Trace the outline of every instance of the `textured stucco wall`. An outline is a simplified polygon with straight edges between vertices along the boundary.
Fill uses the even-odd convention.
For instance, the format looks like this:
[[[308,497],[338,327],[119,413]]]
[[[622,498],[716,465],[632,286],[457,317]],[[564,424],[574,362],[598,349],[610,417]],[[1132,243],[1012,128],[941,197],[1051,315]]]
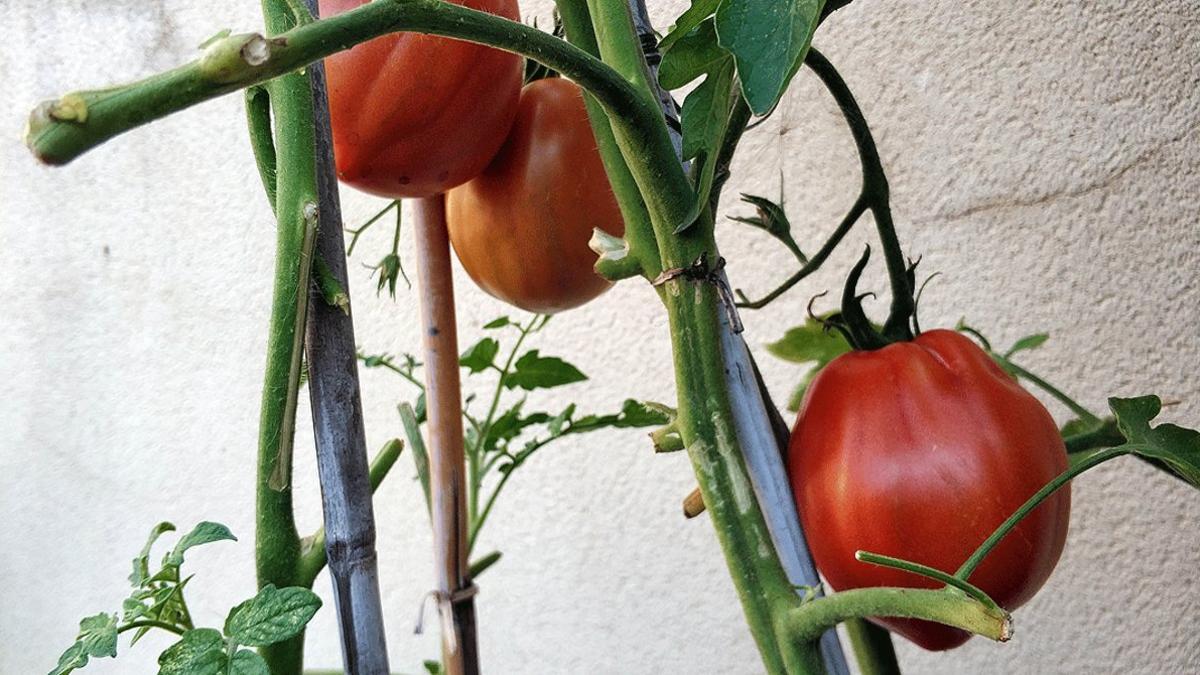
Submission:
[[[255,2],[8,1],[0,67],[6,92],[0,107],[0,269],[5,270],[6,308],[0,330],[0,521],[6,539],[0,562],[0,674],[44,673],[69,641],[80,616],[119,606],[129,560],[155,521],[226,521],[243,540],[199,550],[189,558],[195,615],[202,624],[219,625],[223,608],[252,593],[252,463],[274,232],[248,152],[239,97],[226,97],[119,139],[62,170],[37,167],[17,141],[26,109],[36,100],[73,88],[142,76],[192,57],[196,45],[219,29],[260,26]],[[1106,395],[1157,392],[1178,402],[1165,417],[1200,424],[1199,297],[1200,6],[1192,0],[1109,2],[858,2],[834,17],[816,41],[842,69],[872,121],[891,178],[899,233],[927,272],[942,271],[922,302],[925,326],[948,325],[965,315],[1002,343],[1042,329],[1054,336],[1028,363],[1101,409]],[[678,502],[694,483],[683,455],[655,457],[640,432],[593,435],[547,452],[522,471],[489,527],[484,548],[502,547],[505,560],[486,576],[479,601],[485,667],[492,673],[751,673],[760,669],[708,521],[683,522]],[[1004,647],[977,640],[947,656],[898,645],[906,670],[927,673],[1180,673],[1200,670],[1200,645],[1193,625],[1200,599],[1200,496],[1131,459],[1106,466],[1078,482],[1068,551],[1042,595],[1016,614],[1017,638]],[[734,201],[739,190],[775,195],[782,174],[798,239],[812,249],[854,198],[858,169],[843,123],[812,77],[803,72],[774,117],[747,138],[721,215],[746,211]],[[630,396],[670,401],[672,380],[664,315],[646,284],[631,282],[551,323],[544,346],[576,361],[593,379],[568,391],[585,409],[605,409]],[[376,501],[394,669],[410,673],[437,651],[435,639],[411,637],[410,623],[431,580],[430,538],[407,456]],[[801,317],[807,297],[837,284],[870,232],[861,226],[821,274],[745,323],[774,392],[782,399],[798,372],[760,350]],[[413,292],[377,300],[368,271],[353,264],[358,339],[367,351],[417,350]],[[734,285],[761,292],[788,273],[790,257],[773,241],[722,222],[721,235]],[[394,377],[364,372],[367,429],[372,449],[400,432],[393,405],[406,391]],[[296,476],[302,531],[320,522],[306,402],[300,412]],[[505,310],[460,278],[461,334],[470,341],[482,322]],[[113,662],[97,662],[89,673],[153,672],[153,656],[168,642],[157,635]],[[310,630],[310,664],[340,664],[332,612],[322,611]],[[343,198],[348,223],[361,222],[380,202],[348,190]],[[363,262],[382,256],[389,236],[381,227],[362,242]],[[652,2],[663,26],[686,3]]]

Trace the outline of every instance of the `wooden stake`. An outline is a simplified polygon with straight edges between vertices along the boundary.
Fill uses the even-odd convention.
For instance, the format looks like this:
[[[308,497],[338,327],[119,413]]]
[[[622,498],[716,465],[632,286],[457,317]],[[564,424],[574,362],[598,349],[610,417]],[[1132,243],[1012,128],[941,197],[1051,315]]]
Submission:
[[[415,201],[415,232],[423,337],[429,436],[431,496],[438,604],[442,628],[443,659],[448,675],[479,675],[479,665],[472,584],[468,569],[468,536],[466,510],[466,489],[459,364],[449,246],[443,195]]]

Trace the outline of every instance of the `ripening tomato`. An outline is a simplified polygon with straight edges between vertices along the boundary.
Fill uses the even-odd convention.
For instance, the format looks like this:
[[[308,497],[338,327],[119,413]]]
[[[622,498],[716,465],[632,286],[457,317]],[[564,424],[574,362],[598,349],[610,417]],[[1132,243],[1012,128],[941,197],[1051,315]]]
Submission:
[[[501,145],[514,118],[523,76],[523,61],[520,56],[481,45],[417,33],[398,33],[382,36],[326,58],[330,108],[336,163],[340,180],[361,190],[389,198],[430,196],[470,180],[486,166]],[[455,4],[516,20],[520,19],[517,0],[450,0]],[[368,0],[319,0],[322,16],[330,16],[364,5]]]
[[[845,354],[823,369],[808,388],[789,443],[789,467],[795,499],[818,568],[834,590],[873,586],[936,587],[940,584],[918,576],[857,561],[854,552],[864,550],[918,562],[952,574],[991,533],[1041,487],[1068,468],[1065,447],[1055,423],[1043,405],[1023,389],[971,340],[951,330],[934,330],[878,350]],[[1028,601],[1048,578],[1061,555],[1068,527],[1070,504],[1069,487],[1064,487],[1034,510],[989,555],[968,579],[1009,611]],[[950,649],[971,637],[964,631],[921,620],[880,618],[875,621],[930,650]]]
[[[587,246],[594,227],[618,237],[624,234],[624,224],[596,146],[579,86],[565,79],[551,78],[534,81],[523,89],[516,119],[505,143],[490,165],[475,179],[447,193],[447,222],[450,240],[465,270],[482,289],[494,296],[529,311],[550,313],[578,306],[602,293],[611,285],[592,270],[598,256]]]

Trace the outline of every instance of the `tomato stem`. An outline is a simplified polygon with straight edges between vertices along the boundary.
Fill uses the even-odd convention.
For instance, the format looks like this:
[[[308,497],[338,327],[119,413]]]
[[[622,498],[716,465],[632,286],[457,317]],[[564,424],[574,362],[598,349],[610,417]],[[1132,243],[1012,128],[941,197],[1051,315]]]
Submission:
[[[825,630],[849,619],[871,617],[892,617],[921,619],[937,622],[999,641],[1006,641],[1012,637],[1012,624],[1010,615],[1001,608],[986,605],[950,587],[935,590],[891,587],[873,587],[847,590],[814,599],[791,611],[786,620],[785,629],[796,640],[811,640]]]
[[[989,536],[953,575],[957,578],[965,581],[995,546],[1016,527],[1019,522],[1052,494],[1075,477],[1086,471],[1112,459],[1132,453],[1131,449],[1125,446],[1102,450],[1072,465],[1064,472],[1043,487],[1031,497]]]
[[[274,80],[265,86],[278,129],[307,131],[283,135],[277,147],[273,146],[277,167],[283,167],[282,181],[276,178],[274,211],[277,219],[274,285],[261,409],[256,488],[256,573],[259,589],[271,584],[281,588],[299,584],[300,542],[294,519],[291,480],[291,461],[302,352],[312,250],[315,238],[317,196],[312,98],[308,78],[298,73]],[[273,673],[298,674],[302,667],[303,633],[292,639],[262,648],[261,653]],[[268,0],[262,4],[268,30],[281,32],[291,25],[290,11]],[[261,151],[265,144],[260,120],[255,143]],[[264,174],[264,185],[271,179]]]
[[[257,34],[230,35],[213,41],[198,60],[132,83],[103,89],[74,92],[39,106],[31,113],[25,142],[39,159],[49,164],[64,164],[121,133],[211,99],[302,70],[309,64],[373,38],[394,32],[415,31],[466,40],[514,52],[558,70],[595,96],[619,127],[626,129],[627,140],[648,156],[656,154],[654,135],[635,132],[661,123],[657,107],[615,70],[579,48],[532,27],[439,0],[379,0],[341,14],[272,33],[270,41]],[[277,25],[293,25],[292,12],[284,7]]]
[[[944,583],[959,590],[979,602],[990,607],[998,608],[997,604],[982,590],[959,578],[932,567],[910,561],[865,551],[859,551],[854,555],[857,560],[871,564],[903,571]]]
[[[892,294],[891,308],[883,330],[884,335],[893,341],[912,339],[912,332],[909,325],[914,309],[914,289],[909,277],[908,266],[895,230],[890,205],[890,187],[872,134],[861,109],[845,81],[830,61],[815,48],[810,48],[804,62],[820,79],[834,98],[850,128],[859,153],[862,170],[862,183],[861,194],[874,218],[886,261]]]
[[[900,675],[900,669],[894,647],[888,630],[862,618],[853,618],[845,621],[844,625],[852,646],[860,675]]]

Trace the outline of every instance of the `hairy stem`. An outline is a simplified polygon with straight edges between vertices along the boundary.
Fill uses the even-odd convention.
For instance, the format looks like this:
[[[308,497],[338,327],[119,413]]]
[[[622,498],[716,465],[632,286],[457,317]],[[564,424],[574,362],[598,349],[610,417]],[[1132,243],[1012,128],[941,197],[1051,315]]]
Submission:
[[[308,78],[296,72],[279,78],[266,85],[276,125],[277,182],[274,207],[277,219],[276,263],[258,451],[256,549],[256,570],[259,589],[271,583],[279,588],[298,584],[300,544],[294,520],[291,485],[291,459],[308,293],[312,252],[318,216],[312,95]],[[289,675],[302,671],[303,633],[291,639],[260,649],[274,675]],[[287,31],[293,19],[288,8],[273,0],[264,0],[263,9],[269,32]]]
[[[873,215],[884,252],[892,293],[891,309],[884,327],[884,335],[893,340],[911,338],[909,323],[914,311],[914,290],[908,280],[908,266],[895,231],[890,206],[890,188],[871,131],[853,94],[834,66],[816,48],[810,48],[804,62],[821,80],[836,101],[853,135],[860,157],[863,172],[861,193]]]
[[[955,573],[955,577],[966,580],[995,546],[1016,527],[1019,522],[1049,496],[1078,475],[1102,463],[1132,453],[1131,449],[1123,446],[1100,451],[1077,463],[1072,464],[1066,471],[1045,485],[1019,508],[986,539]]]
[[[611,68],[579,48],[532,27],[438,0],[377,0],[345,13],[279,31],[281,22],[291,27],[291,12],[279,15],[280,21],[267,21],[272,39],[255,34],[232,35],[214,40],[197,61],[130,84],[98,90],[73,92],[42,104],[30,116],[25,142],[39,159],[50,164],[63,164],[116,135],[210,99],[304,69],[306,65],[370,39],[393,32],[410,31],[453,37],[516,52],[561,72],[589,91],[623,130],[628,141],[641,152],[653,154],[656,142],[652,135],[640,134],[635,130],[661,124],[656,105]]]
[[[812,640],[823,631],[849,619],[873,616],[887,617],[914,618],[938,622],[999,641],[1007,641],[1012,635],[1011,617],[1002,609],[985,605],[949,587],[935,590],[887,587],[878,587],[847,590],[809,601],[799,608],[792,611],[785,621],[785,630],[797,640]]]
[[[887,630],[863,618],[854,618],[843,622],[849,637],[858,667],[860,675],[899,675],[900,669],[892,640]]]

